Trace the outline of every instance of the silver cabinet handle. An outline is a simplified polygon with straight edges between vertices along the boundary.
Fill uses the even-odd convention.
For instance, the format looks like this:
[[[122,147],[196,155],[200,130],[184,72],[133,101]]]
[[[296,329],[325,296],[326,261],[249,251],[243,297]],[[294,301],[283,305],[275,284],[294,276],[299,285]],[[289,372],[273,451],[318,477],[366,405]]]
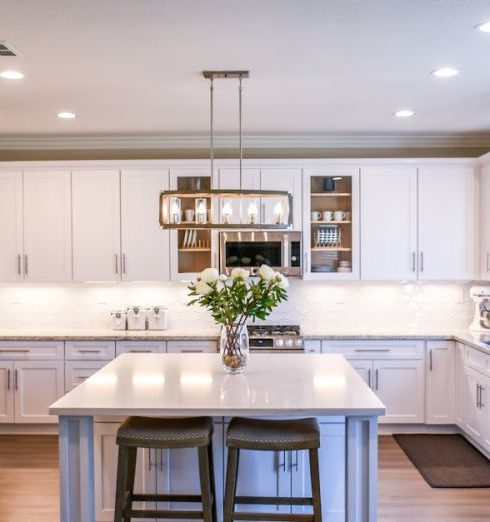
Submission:
[[[479,395],[480,385],[478,384],[476,384],[476,407],[479,408]]]
[[[282,469],[285,473],[286,469],[286,453],[285,451],[282,451],[278,452],[278,469]]]
[[[291,452],[291,462],[290,471],[294,471],[292,470],[298,471],[299,467],[299,454],[298,450],[296,450]],[[292,457],[294,454],[294,461],[293,463]]]
[[[11,388],[11,371],[9,368],[7,371],[7,390],[10,390]]]
[[[180,351],[182,352],[180,353],[203,353],[203,351],[202,350],[194,349],[184,349]]]
[[[122,273],[125,274],[126,274],[126,256],[123,252],[122,257]]]
[[[371,369],[368,369],[368,385],[371,389]]]
[[[375,353],[384,352],[389,352],[392,350],[388,349],[356,349],[353,351],[362,353],[367,352],[377,352]]]
[[[379,389],[379,369],[376,369],[375,372],[375,390],[378,391]]]
[[[119,268],[118,264],[119,266],[118,259],[118,254],[115,254],[115,273],[118,274],[119,274]]]
[[[20,254],[18,254],[17,259],[17,269],[18,275],[21,275],[22,269],[21,271],[22,257]]]
[[[151,448],[148,448],[148,470],[150,471],[152,469],[152,465],[151,452],[152,451]]]
[[[160,449],[160,470],[163,471],[164,469],[164,450],[162,449]]]
[[[95,349],[78,349],[79,353],[83,354],[88,353],[101,353],[101,350]]]
[[[433,372],[432,371],[433,369],[433,353],[432,349],[430,349],[429,354],[429,371]]]
[[[18,390],[18,371],[16,368],[14,371],[14,389],[17,390]]]
[[[31,350],[29,349],[0,349],[0,353],[30,353]]]
[[[486,405],[483,402],[483,392],[484,386],[482,385],[480,385],[480,409],[481,409]]]
[[[420,271],[423,272],[424,270],[424,254],[422,251],[420,254]]]
[[[416,270],[416,255],[415,251],[413,252],[412,253],[412,271],[415,272]]]
[[[25,275],[28,275],[28,257],[26,253],[24,256],[24,271]]]
[[[140,349],[142,350],[135,349],[133,350],[129,350],[129,353],[152,353],[152,350],[146,350]]]

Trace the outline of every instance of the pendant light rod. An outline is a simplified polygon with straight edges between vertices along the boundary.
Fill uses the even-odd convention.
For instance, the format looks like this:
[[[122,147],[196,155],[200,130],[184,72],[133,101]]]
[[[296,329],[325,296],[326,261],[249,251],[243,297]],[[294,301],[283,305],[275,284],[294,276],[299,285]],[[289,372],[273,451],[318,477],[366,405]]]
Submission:
[[[228,79],[239,79],[239,169],[240,189],[242,189],[242,165],[243,155],[242,132],[242,80],[245,78],[249,78],[249,71],[245,70],[237,70],[233,71],[203,71],[203,77],[210,80],[210,150],[211,176],[214,172],[214,92],[214,85],[213,83],[215,78]]]

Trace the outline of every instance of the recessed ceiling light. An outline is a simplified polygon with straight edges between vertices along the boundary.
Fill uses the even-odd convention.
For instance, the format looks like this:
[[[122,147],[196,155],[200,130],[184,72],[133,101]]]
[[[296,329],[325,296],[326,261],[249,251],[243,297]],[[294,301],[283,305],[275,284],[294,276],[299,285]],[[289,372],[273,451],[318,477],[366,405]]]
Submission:
[[[400,118],[408,118],[413,116],[414,114],[415,113],[411,110],[407,109],[403,109],[396,111],[394,114],[395,117]]]
[[[15,80],[22,79],[24,78],[24,74],[18,71],[11,70],[7,70],[0,73],[0,77],[4,79],[11,79]]]
[[[72,112],[66,111],[62,111],[57,114],[57,117],[63,119],[74,119],[76,116],[76,114]]]
[[[439,78],[446,78],[453,77],[459,74],[458,70],[452,67],[442,67],[431,72],[432,75]]]
[[[481,32],[490,33],[490,21],[482,23],[481,23],[476,26],[475,28]]]

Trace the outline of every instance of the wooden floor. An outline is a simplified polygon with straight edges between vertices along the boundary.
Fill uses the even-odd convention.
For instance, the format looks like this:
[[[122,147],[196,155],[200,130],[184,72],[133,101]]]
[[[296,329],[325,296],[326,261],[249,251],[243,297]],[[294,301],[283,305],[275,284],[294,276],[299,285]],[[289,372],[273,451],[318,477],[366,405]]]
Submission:
[[[490,522],[490,489],[432,489],[424,481],[392,438],[385,436],[380,438],[379,494],[379,522]],[[59,482],[58,475],[57,438],[49,436],[2,436],[0,438],[0,522],[59,522],[58,495]]]

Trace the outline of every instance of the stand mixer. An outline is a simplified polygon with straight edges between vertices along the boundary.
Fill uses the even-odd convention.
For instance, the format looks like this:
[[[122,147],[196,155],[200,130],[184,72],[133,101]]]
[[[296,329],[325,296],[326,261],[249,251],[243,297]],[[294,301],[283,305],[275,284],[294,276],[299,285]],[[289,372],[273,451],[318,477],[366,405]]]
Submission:
[[[473,321],[469,328],[474,331],[490,333],[490,286],[475,286],[470,289],[470,295],[475,303],[475,313]]]

